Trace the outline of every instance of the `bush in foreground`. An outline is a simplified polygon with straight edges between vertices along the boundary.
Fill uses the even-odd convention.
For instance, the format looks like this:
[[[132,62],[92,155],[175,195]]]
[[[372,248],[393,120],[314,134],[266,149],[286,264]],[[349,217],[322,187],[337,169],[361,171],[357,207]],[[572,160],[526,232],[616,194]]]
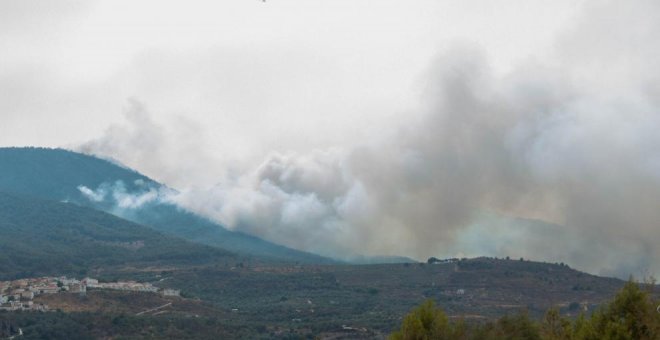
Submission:
[[[405,316],[400,329],[389,337],[393,340],[433,340],[456,339],[523,339],[566,340],[625,340],[629,339],[642,340],[660,339],[660,312],[656,309],[659,301],[653,301],[649,293],[641,289],[638,283],[631,280],[621,290],[610,303],[605,305],[589,316],[582,314],[574,321],[562,316],[557,309],[550,309],[540,321],[533,320],[524,313],[514,316],[505,316],[496,321],[480,325],[468,325],[462,320],[451,322],[443,311],[435,306],[432,300],[428,300]]]

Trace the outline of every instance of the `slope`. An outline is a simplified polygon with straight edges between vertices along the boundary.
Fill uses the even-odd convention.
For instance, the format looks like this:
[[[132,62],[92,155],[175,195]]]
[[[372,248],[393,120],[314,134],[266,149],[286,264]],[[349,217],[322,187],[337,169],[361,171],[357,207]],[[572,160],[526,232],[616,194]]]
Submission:
[[[32,277],[42,275],[74,274],[83,275],[89,270],[97,267],[196,264],[209,264],[236,258],[232,253],[211,247],[164,235],[151,229],[106,213],[68,203],[63,203],[0,192],[0,280],[19,277]]]
[[[228,230],[222,226],[207,219],[187,211],[165,200],[156,199],[143,204],[127,207],[119,203],[116,196],[117,192],[127,198],[153,193],[172,190],[135,171],[103,159],[60,149],[34,148],[0,148],[0,191],[11,192],[60,201],[67,201],[105,211],[135,222],[149,226],[161,232],[245,255],[257,256],[277,261],[294,261],[306,263],[331,263],[335,261],[320,256],[284,247],[247,234]],[[108,191],[107,196],[91,198],[82,193],[81,188],[92,190],[103,188]]]

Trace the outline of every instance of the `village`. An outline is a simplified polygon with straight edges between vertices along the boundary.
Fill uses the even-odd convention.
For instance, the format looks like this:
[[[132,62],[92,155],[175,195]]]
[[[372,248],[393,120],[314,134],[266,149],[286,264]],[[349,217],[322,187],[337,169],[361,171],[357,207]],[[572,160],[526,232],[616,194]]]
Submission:
[[[62,276],[60,277],[51,277],[29,278],[21,279],[10,281],[0,281],[0,310],[16,311],[16,310],[49,311],[48,305],[33,302],[35,297],[43,294],[76,293],[83,295],[87,293],[88,289],[103,289],[142,292],[159,293],[164,296],[180,296],[180,290],[166,288],[162,289],[152,285],[151,283],[141,283],[133,281],[105,282],[100,282],[96,279],[87,277],[80,280]]]

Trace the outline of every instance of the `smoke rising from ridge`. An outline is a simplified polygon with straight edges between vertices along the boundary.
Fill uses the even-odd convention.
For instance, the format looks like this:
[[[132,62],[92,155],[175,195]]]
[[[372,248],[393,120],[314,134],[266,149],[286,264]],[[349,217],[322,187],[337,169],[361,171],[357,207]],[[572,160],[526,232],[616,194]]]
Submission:
[[[359,254],[405,255],[422,259],[429,256],[477,255],[512,256],[565,262],[592,272],[624,276],[643,267],[658,272],[660,224],[660,110],[660,48],[655,41],[660,33],[660,5],[653,1],[597,2],[586,5],[578,23],[557,40],[556,49],[543,60],[530,60],[502,76],[490,71],[487,56],[476,47],[463,44],[441,54],[428,71],[428,84],[412,119],[379,141],[342,149],[327,148],[308,153],[274,152],[259,165],[239,175],[222,177],[219,184],[209,189],[184,189],[173,199],[185,207],[219,221],[233,229],[242,230],[291,247],[337,257]],[[147,118],[130,120],[135,128],[110,128],[104,136],[81,147],[84,152],[114,157],[149,174],[168,179],[186,176],[180,157],[202,153],[193,141],[188,148],[160,148],[167,139],[161,130],[147,128],[154,123]],[[198,159],[212,159],[204,154]]]
[[[218,160],[222,157],[214,157],[209,154],[210,150],[203,148],[206,143],[204,131],[198,124],[181,116],[176,118],[173,125],[164,125],[154,120],[143,103],[134,98],[130,98],[124,110],[126,124],[120,125],[110,125],[101,138],[93,139],[74,148],[81,152],[97,155],[115,160],[153,176],[158,180],[172,186],[187,186],[206,181],[210,178],[215,179],[224,175],[223,169],[218,164]]]

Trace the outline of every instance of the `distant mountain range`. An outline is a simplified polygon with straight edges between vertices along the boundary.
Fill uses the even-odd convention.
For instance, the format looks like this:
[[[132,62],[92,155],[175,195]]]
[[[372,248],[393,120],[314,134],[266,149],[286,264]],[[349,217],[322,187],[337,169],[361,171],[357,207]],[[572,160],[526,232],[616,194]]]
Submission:
[[[337,263],[337,261],[317,255],[284,247],[244,233],[231,231],[220,225],[201,216],[192,213],[164,199],[158,199],[158,195],[173,190],[133,170],[110,161],[62,149],[32,148],[0,148],[0,191],[42,199],[71,203],[107,212],[139,224],[145,225],[165,234],[236,253],[243,256],[253,256],[270,261],[282,261],[306,263]],[[74,210],[67,208],[71,212],[88,212],[88,210]],[[6,196],[7,205],[11,200],[10,196]],[[134,228],[139,229],[138,224],[133,224]],[[27,204],[23,198],[22,204]]]

